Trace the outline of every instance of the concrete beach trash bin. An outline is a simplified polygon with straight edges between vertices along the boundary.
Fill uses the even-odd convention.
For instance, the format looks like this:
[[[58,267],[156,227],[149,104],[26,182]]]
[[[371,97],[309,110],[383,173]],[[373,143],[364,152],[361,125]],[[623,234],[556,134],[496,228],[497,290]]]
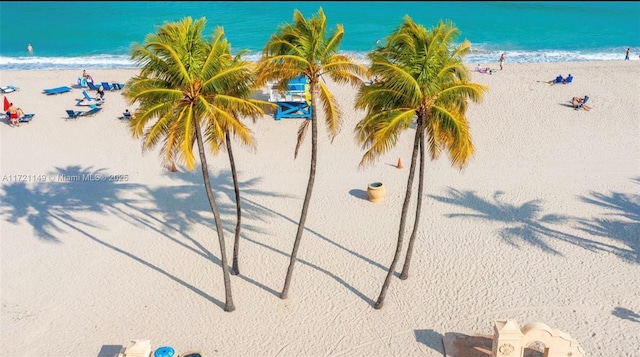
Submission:
[[[368,196],[368,200],[372,202],[380,202],[384,201],[384,197],[386,192],[386,189],[382,182],[373,182],[368,185],[367,192]]]

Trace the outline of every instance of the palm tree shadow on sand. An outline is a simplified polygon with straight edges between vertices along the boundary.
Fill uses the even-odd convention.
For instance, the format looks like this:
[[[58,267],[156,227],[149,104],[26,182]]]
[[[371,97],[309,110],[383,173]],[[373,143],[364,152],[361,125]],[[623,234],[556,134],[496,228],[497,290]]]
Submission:
[[[254,226],[246,224],[247,219],[258,220],[264,223],[268,223],[279,217],[297,226],[297,221],[259,203],[262,197],[266,196],[273,197],[289,197],[281,194],[269,193],[255,189],[261,180],[257,179],[239,182],[243,219],[241,240],[250,242],[264,248],[288,258],[290,253],[279,250],[257,239],[250,238],[251,234],[247,234],[245,229],[252,233],[263,233]],[[225,230],[232,236],[235,229],[235,217],[236,213],[234,188],[230,172],[222,172],[217,175],[211,174],[211,180],[214,191],[217,195],[226,197],[225,201],[232,202],[229,204],[219,204]],[[197,185],[201,183],[197,175],[180,171],[170,174],[178,179],[193,183],[189,187],[188,192],[183,192],[184,204],[186,209],[195,205],[200,208],[196,210],[207,213],[208,203],[202,187]],[[310,267],[332,278],[366,302],[373,304],[372,300],[337,275],[313,263],[298,257],[297,262]],[[307,226],[305,231],[337,248],[349,253],[358,258],[383,270],[387,269],[383,265],[341,245]],[[280,293],[253,280],[240,273],[241,278],[251,282],[276,296],[280,296]],[[186,214],[186,220],[196,220],[200,219],[197,211]],[[175,215],[174,207],[159,206],[169,211],[160,213],[166,216]],[[213,220],[201,223],[210,225],[214,229]],[[164,195],[157,195],[154,200],[162,200]],[[174,223],[181,225],[181,221]],[[239,254],[242,255],[242,247]]]
[[[78,166],[71,166],[66,168],[57,168],[52,172],[46,174],[47,180],[28,187],[25,182],[17,182],[2,186],[2,194],[0,194],[0,215],[8,221],[15,223],[23,219],[34,229],[37,236],[43,240],[58,243],[67,231],[74,231],[104,247],[108,248],[133,260],[161,274],[192,291],[222,308],[224,304],[195,286],[148,262],[94,235],[90,232],[97,229],[107,229],[98,223],[90,222],[86,218],[80,219],[76,217],[87,212],[98,214],[112,214],[129,223],[144,226],[166,237],[162,230],[151,222],[156,219],[144,208],[137,207],[147,202],[143,199],[131,198],[131,192],[145,193],[146,189],[144,185],[125,182],[117,182],[100,179],[110,175],[106,169],[83,168]]]
[[[602,217],[589,220],[583,219],[579,220],[579,229],[587,233],[597,236],[613,240],[626,245],[629,249],[619,248],[612,251],[618,256],[631,263],[640,264],[640,194],[627,194],[619,192],[610,192],[606,194],[596,192],[592,192],[587,196],[582,196],[578,198],[583,202],[605,208],[611,211]],[[632,179],[640,184],[640,177]]]
[[[156,203],[153,209],[146,209],[145,213],[152,217],[163,217],[158,222],[176,234],[184,237],[190,244],[186,244],[176,238],[170,237],[174,242],[209,260],[221,267],[221,262],[218,256],[214,255],[205,245],[214,246],[217,239],[215,221],[211,211],[202,179],[198,174],[200,167],[192,172],[183,172],[179,171],[167,174],[174,180],[179,180],[183,184],[150,188],[146,192],[145,200]],[[233,238],[235,233],[236,213],[235,196],[230,173],[221,173],[216,175],[209,173],[225,236],[226,248],[230,249],[233,245]],[[253,189],[261,180],[254,179],[239,183],[241,191],[243,218],[249,217],[268,222],[268,211],[247,203],[244,198],[248,195],[276,195],[272,193],[267,193]],[[192,238],[187,234],[196,225],[209,227],[211,235],[202,242]],[[260,288],[274,295],[278,294],[275,290],[241,273],[239,278]],[[242,221],[241,236],[249,232],[260,234],[264,232],[257,225],[247,224],[246,219]],[[242,255],[242,247],[239,254]]]
[[[505,227],[500,232],[503,240],[508,244],[517,247],[523,242],[555,255],[562,255],[559,251],[553,248],[547,241],[556,240],[579,246],[590,251],[604,251],[616,254],[621,253],[616,246],[566,233],[550,227],[551,225],[568,222],[574,218],[568,216],[555,214],[542,215],[541,200],[534,200],[526,202],[518,206],[503,202],[499,198],[505,193],[499,190],[494,193],[491,201],[482,198],[471,191],[459,191],[449,187],[445,196],[429,196],[437,201],[463,207],[473,212],[471,213],[458,213],[444,214],[450,218],[472,218],[504,223]]]

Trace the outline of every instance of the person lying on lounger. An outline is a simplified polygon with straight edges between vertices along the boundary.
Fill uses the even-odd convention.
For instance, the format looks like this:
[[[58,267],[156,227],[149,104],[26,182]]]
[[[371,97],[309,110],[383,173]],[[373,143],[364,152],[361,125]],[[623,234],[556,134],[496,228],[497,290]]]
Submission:
[[[82,98],[84,99],[78,101],[76,105],[79,106],[86,106],[101,105],[106,101],[103,99],[93,99],[89,100],[85,98]]]
[[[490,67],[482,68],[479,63],[476,69],[478,73],[492,74],[496,71],[494,69],[493,71]]]
[[[547,82],[546,83],[551,85],[560,83],[564,83],[565,79],[561,76],[563,75],[559,75],[553,80],[551,80]]]
[[[589,99],[589,96],[585,95],[584,97],[573,97],[572,102],[573,107],[577,110],[581,108],[588,111],[592,108],[586,105],[586,104]]]

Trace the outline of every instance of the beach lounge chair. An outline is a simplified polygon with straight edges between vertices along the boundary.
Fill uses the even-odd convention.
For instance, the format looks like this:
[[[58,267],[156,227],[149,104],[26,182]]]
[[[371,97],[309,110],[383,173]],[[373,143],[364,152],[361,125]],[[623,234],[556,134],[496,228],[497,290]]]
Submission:
[[[72,88],[68,86],[63,86],[59,87],[47,89],[44,89],[43,92],[44,93],[48,95],[54,95],[69,92],[73,89]]]
[[[77,103],[75,104],[78,106],[99,105],[103,104],[104,103],[104,99],[99,99],[93,98],[85,91],[87,90],[83,90],[82,93],[84,98],[78,99],[76,99]]]
[[[81,111],[67,110],[66,110],[68,117],[65,119],[78,119],[79,115],[80,117],[82,113]]]
[[[18,90],[18,88],[10,85],[8,85],[6,86],[0,87],[0,92],[3,93],[9,93],[14,92]]]
[[[589,96],[585,96],[582,102],[581,102],[576,106],[575,107],[576,110],[580,109],[584,109],[588,111],[589,110],[592,108],[590,107],[585,104],[589,101],[590,97]]]
[[[110,84],[107,82],[102,82],[102,87],[106,90],[112,90],[110,91],[116,90],[123,89],[125,85],[124,84],[113,82],[115,83]]]
[[[92,116],[96,114],[97,113],[103,109],[101,107],[93,106],[92,106],[93,107],[89,110],[80,114],[80,116],[84,117],[85,116]]]
[[[30,122],[33,118],[35,114],[23,114],[25,115],[21,117],[17,120],[20,122],[25,122],[30,123]]]
[[[113,90],[117,89],[113,87],[107,82],[102,82],[102,84],[101,84],[103,88],[103,89],[108,90]]]
[[[586,95],[585,96],[584,98],[574,97],[571,102],[575,110],[583,109],[587,111],[591,110],[591,107],[590,107],[585,104],[589,101],[590,97]]]
[[[89,89],[94,90],[98,90],[101,86],[101,84],[97,84],[96,86],[93,82],[87,82],[87,85]]]
[[[563,82],[563,77],[560,75],[558,75],[553,83],[554,84],[564,83]]]
[[[118,117],[118,119],[125,120],[131,119],[132,116],[130,112],[124,112],[123,115],[124,116]]]
[[[87,90],[83,90],[82,93],[84,98],[90,101],[95,100],[95,98],[93,98],[85,91]]]
[[[573,75],[572,77],[570,73],[568,76],[568,77],[563,80],[563,83],[568,84],[566,83],[571,83],[573,79]]]

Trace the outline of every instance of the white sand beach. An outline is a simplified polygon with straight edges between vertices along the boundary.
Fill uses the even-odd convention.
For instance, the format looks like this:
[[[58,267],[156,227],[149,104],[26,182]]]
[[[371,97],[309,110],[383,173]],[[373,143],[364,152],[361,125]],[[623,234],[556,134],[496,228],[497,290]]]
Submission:
[[[310,136],[306,140],[299,158],[294,160],[296,133],[302,119],[274,120],[270,114],[249,125],[258,141],[255,152],[234,144],[243,208],[239,276],[230,277],[236,312],[223,312],[224,290],[216,231],[199,170],[170,172],[163,166],[157,151],[143,152],[120,116],[128,106],[119,91],[106,92],[104,109],[95,116],[66,121],[66,109],[87,110],[74,106],[83,89],[49,96],[42,89],[75,84],[82,71],[4,71],[0,82],[20,89],[4,96],[35,119],[16,128],[0,122],[0,213],[0,356],[15,357],[69,356],[111,357],[134,339],[150,339],[153,347],[172,346],[177,354],[196,350],[207,356],[444,356],[443,337],[492,335],[494,319],[516,319],[521,326],[537,320],[571,335],[589,356],[618,357],[639,355],[640,345],[640,61],[613,61],[584,63],[508,64],[494,75],[473,73],[473,80],[490,86],[481,104],[471,106],[468,112],[476,153],[463,172],[451,167],[447,155],[427,163],[423,209],[409,280],[393,279],[383,309],[373,308],[394,253],[411,156],[413,129],[404,133],[399,144],[373,166],[357,167],[364,151],[355,143],[353,129],[364,113],[353,109],[355,89],[330,83],[344,112],[344,127],[332,144],[320,125],[318,167],[312,200],[288,298],[280,298],[308,179]],[[224,225],[227,251],[231,258],[236,219],[233,186],[226,152],[209,159],[211,177]],[[90,70],[94,80],[125,83],[137,70]],[[366,185],[377,180],[386,186],[386,201],[377,204],[367,201]],[[591,111],[572,109],[571,97],[589,95]],[[548,85],[543,82],[571,73],[575,77],[571,84]],[[414,215],[410,212],[404,244],[409,239]],[[395,167],[400,158],[405,168]]]

